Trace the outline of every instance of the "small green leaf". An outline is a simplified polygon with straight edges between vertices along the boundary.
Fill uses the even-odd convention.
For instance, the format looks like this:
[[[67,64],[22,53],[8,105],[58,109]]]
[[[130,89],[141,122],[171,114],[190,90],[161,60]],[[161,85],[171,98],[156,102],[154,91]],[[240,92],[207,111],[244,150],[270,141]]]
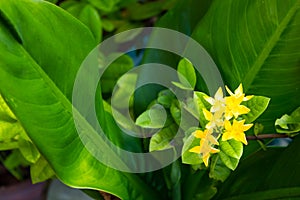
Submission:
[[[129,15],[130,19],[135,20],[144,20],[150,18],[159,14],[163,9],[163,7],[165,3],[165,1],[152,1],[154,2],[149,2],[141,4],[142,3],[134,3],[129,5],[128,8]]]
[[[285,114],[281,118],[276,120],[275,123],[276,131],[279,133],[296,133],[300,131],[300,107],[298,107],[295,111],[294,110],[290,116]]]
[[[203,159],[202,161],[200,154],[195,153],[191,152],[189,152],[190,149],[196,146],[200,146],[199,145],[200,140],[196,138],[191,134],[186,140],[184,143],[182,151],[182,162],[186,164],[195,165],[197,165],[203,163]]]
[[[224,153],[231,157],[239,159],[242,155],[243,151],[243,144],[240,142],[233,139],[225,141],[220,141],[220,150]]]
[[[114,38],[117,43],[122,43],[127,42],[133,39],[138,35],[140,34],[142,30],[137,30],[133,32],[126,32],[121,35],[116,34],[115,36],[114,34]],[[138,23],[134,23],[124,22],[125,23],[121,23],[119,27],[117,28],[116,33],[118,33],[126,31],[132,29],[138,28],[142,26],[142,25]]]
[[[181,119],[181,111],[179,103],[177,100],[174,100],[171,105],[170,110],[172,116],[177,125],[180,125]]]
[[[184,84],[183,85],[188,86],[194,88],[196,84],[196,75],[195,70],[191,62],[185,58],[184,58],[179,62],[178,66],[178,70],[177,68],[179,74],[178,74],[180,82]],[[187,80],[189,84],[187,85],[186,82]]]
[[[147,110],[138,117],[136,121],[136,124],[142,127],[147,128],[160,128],[164,127],[167,118],[167,114],[166,112],[162,106],[158,104],[152,106],[150,110]]]
[[[198,122],[199,120],[199,116],[198,107],[195,99],[193,98],[188,98],[184,101],[186,102],[182,104],[183,108],[187,111],[196,119],[197,119]]]
[[[201,127],[205,127],[205,126],[207,122],[206,118],[205,118],[203,113],[203,109],[210,110],[211,105],[204,99],[204,97],[208,97],[209,96],[204,93],[200,92],[194,92],[194,98],[196,102],[197,106],[197,110],[199,114],[199,120]]]
[[[82,22],[90,29],[95,39],[98,44],[102,39],[102,26],[101,19],[98,12],[95,8],[88,4],[84,6],[79,15],[78,19]]]
[[[234,170],[237,166],[239,162],[239,159],[234,158],[229,156],[226,154],[222,152],[219,152],[220,157],[222,161],[229,169]]]
[[[118,80],[117,85],[119,87],[115,88],[114,93],[112,97],[112,102],[116,102],[113,105],[114,107],[119,108],[127,108],[132,106],[133,99],[133,95],[132,95],[134,92],[137,79],[137,74],[131,73],[126,73],[128,74],[124,75]],[[129,97],[129,106],[128,103],[126,100],[128,100]]]
[[[34,163],[39,159],[40,155],[39,151],[37,149],[32,143],[27,140],[26,140],[22,137],[20,137],[18,141],[19,149],[22,154],[27,161],[31,163]]]
[[[86,6],[87,4],[85,2],[71,1],[66,1],[68,2],[63,2],[65,3],[61,5],[63,9],[64,8],[67,11],[72,15],[77,18],[78,18],[82,10],[82,8]]]
[[[227,178],[230,175],[231,171],[223,162],[220,158],[220,156],[218,155],[213,155],[211,159],[210,169],[209,176],[210,178],[224,182]]]
[[[37,160],[37,162],[31,165],[30,170],[31,179],[33,184],[45,181],[45,180],[49,179],[55,175],[55,173],[43,156],[39,156],[41,157]]]
[[[232,139],[231,140],[223,141],[221,139],[220,143],[219,148],[220,146],[220,150],[219,154],[222,161],[229,169],[234,170],[237,166],[239,162],[240,157],[242,156],[243,150],[243,144],[240,142],[239,142]]]
[[[246,121],[246,123],[250,123],[257,119],[266,109],[267,108],[270,101],[270,98],[265,97],[261,96],[254,96],[254,97],[247,101],[243,102],[243,106],[244,105],[250,109],[250,112],[242,116]]]
[[[0,151],[4,151],[9,150],[17,149],[19,146],[17,141],[11,141],[7,142],[0,142]]]
[[[174,123],[163,129],[162,130],[152,136],[150,140],[150,145],[149,150],[150,152],[155,151],[162,150],[170,148],[172,148],[172,146],[170,143],[170,142],[174,137],[176,134],[178,130],[178,126]]]
[[[14,149],[4,161],[3,164],[8,171],[19,180],[20,180],[23,178],[23,174],[21,170],[17,167],[22,166],[26,166],[29,164],[27,160],[24,159],[24,158],[18,149],[15,150]]]
[[[166,108],[170,108],[173,100],[175,97],[175,95],[169,90],[161,90],[163,91],[159,92],[157,100],[157,102],[164,106]]]
[[[264,126],[260,123],[255,123],[254,126],[254,130],[253,128],[254,134],[256,136],[261,133],[263,132]]]
[[[117,82],[120,77],[131,69],[132,69],[134,65],[133,61],[130,57],[126,55],[123,55],[119,57],[111,64],[110,64],[108,68],[106,69],[101,78],[101,91],[104,93],[108,93],[112,92]],[[136,83],[132,83],[133,86]]]
[[[193,90],[193,89],[189,84],[189,82],[188,84],[186,80],[185,83],[183,83],[172,81],[172,84],[181,89],[186,90]]]
[[[120,0],[99,0],[101,1],[97,0],[87,0],[88,2],[98,9],[106,12],[109,12],[113,10],[115,6],[119,1]]]
[[[102,19],[102,26],[105,31],[110,32],[114,30],[115,29],[115,25],[114,24],[111,20],[107,19]]]
[[[71,7],[75,5],[81,4],[76,0],[66,0],[62,2],[59,4],[60,7],[66,10]]]
[[[0,142],[4,141],[10,141],[15,140],[17,135],[19,134],[22,129],[22,128],[19,123],[20,122],[13,122],[13,123],[5,121],[1,121],[1,117],[0,119]]]

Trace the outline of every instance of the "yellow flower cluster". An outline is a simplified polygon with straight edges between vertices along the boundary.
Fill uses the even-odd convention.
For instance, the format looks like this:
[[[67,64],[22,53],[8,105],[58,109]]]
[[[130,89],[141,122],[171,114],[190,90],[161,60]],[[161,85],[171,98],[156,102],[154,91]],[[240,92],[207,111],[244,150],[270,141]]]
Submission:
[[[222,141],[233,139],[241,142],[247,145],[246,137],[244,132],[251,128],[253,124],[244,124],[246,120],[240,120],[237,118],[241,115],[246,114],[251,110],[242,104],[241,106],[241,102],[250,100],[254,96],[246,96],[243,92],[242,84],[240,84],[238,88],[232,93],[226,85],[226,89],[230,96],[224,98],[222,88],[219,88],[214,97],[206,97],[205,100],[211,104],[210,110],[203,109],[204,116],[208,121],[205,127],[205,131],[197,130],[192,134],[197,138],[200,138],[200,145],[196,146],[188,151],[200,154],[205,165],[208,166],[208,161],[211,154],[219,152],[214,146],[219,145],[218,140],[222,135]]]

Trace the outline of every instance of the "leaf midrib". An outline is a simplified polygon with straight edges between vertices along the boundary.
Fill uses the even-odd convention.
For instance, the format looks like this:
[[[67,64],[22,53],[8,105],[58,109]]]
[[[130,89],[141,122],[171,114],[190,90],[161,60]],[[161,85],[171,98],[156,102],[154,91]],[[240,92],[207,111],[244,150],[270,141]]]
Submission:
[[[243,83],[245,91],[247,91],[252,84],[258,72],[259,72],[265,61],[269,56],[271,52],[276,45],[280,39],[281,35],[289,23],[292,19],[296,12],[299,8],[299,1],[296,1],[295,3],[288,12],[287,14],[276,29],[273,34],[270,38],[261,52],[258,56],[254,63],[250,68],[250,69],[244,79]]]

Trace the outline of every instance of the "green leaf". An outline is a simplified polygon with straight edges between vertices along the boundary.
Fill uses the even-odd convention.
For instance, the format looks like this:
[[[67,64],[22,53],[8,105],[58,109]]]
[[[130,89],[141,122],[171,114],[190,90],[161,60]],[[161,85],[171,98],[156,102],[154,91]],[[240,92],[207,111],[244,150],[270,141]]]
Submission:
[[[36,148],[30,141],[23,139],[25,138],[20,137],[18,140],[18,143],[19,149],[21,153],[28,162],[33,163],[37,162],[38,158],[39,160],[40,155],[39,151]]]
[[[172,84],[179,88],[183,90],[188,90],[192,91],[193,89],[187,82],[186,80],[185,83],[178,82],[172,81]]]
[[[173,99],[175,99],[175,95],[169,90],[161,90],[163,91],[159,92],[157,100],[158,103],[162,105],[166,108],[170,108],[172,103]]]
[[[217,154],[218,155],[213,155],[211,159],[209,175],[210,178],[224,182],[228,177],[230,175],[231,171],[223,162],[220,158],[221,157]]]
[[[0,142],[4,142],[13,141],[17,139],[17,137],[22,129],[21,128],[20,124],[17,122],[13,122],[13,123],[5,121],[1,121],[0,119]]]
[[[105,71],[101,78],[101,91],[104,93],[111,93],[113,90],[117,82],[120,77],[131,69],[132,69],[134,65],[133,61],[130,57],[126,55],[122,55],[113,62]],[[127,87],[126,85],[122,85],[122,87]]]
[[[263,132],[264,126],[260,123],[255,123],[254,126],[253,131],[255,136],[257,136],[259,134]]]
[[[105,31],[110,32],[114,30],[115,29],[115,25],[114,24],[111,20],[107,19],[102,19],[102,26]]]
[[[244,105],[250,109],[250,112],[242,116],[246,121],[246,123],[250,123],[257,119],[267,108],[269,104],[270,100],[271,99],[266,97],[260,96],[255,96],[249,100],[242,103]]]
[[[100,0],[102,1],[96,0],[87,0],[88,2],[98,9],[102,11],[109,12],[113,10],[115,6],[120,0]]]
[[[208,122],[205,117],[203,113],[203,109],[210,110],[211,105],[204,99],[204,97],[208,97],[209,96],[204,93],[200,92],[194,92],[194,98],[196,102],[197,108],[198,114],[199,112],[199,120],[201,127],[203,127],[204,128],[207,122]]]
[[[130,19],[133,20],[144,20],[152,17],[157,15],[162,12],[164,7],[162,6],[165,4],[166,0],[162,0],[164,1],[156,1],[144,3],[143,4],[139,3],[134,3],[129,5],[128,8],[128,14]]]
[[[172,148],[172,146],[170,143],[170,142],[174,137],[176,134],[178,130],[178,126],[174,123],[172,123],[172,124],[164,128],[160,131],[152,136],[150,140],[150,144],[149,148],[150,152],[155,151],[163,150],[165,149]]]
[[[298,107],[295,111],[294,110],[290,116],[285,114],[281,118],[276,120],[275,123],[276,131],[279,133],[295,133],[300,132],[300,107]]]
[[[90,29],[94,36],[97,43],[101,42],[102,38],[102,25],[100,17],[97,10],[93,7],[90,5],[85,5],[82,9],[78,17],[79,20],[81,21]]]
[[[179,106],[180,106],[178,101],[176,100],[174,100],[171,105],[170,110],[172,116],[177,125],[180,125],[181,119],[181,110]]]
[[[124,199],[136,199],[140,198],[149,199],[157,198],[155,192],[150,188],[135,174],[122,173],[104,165],[92,156],[79,139],[72,115],[72,106],[70,102],[74,81],[78,68],[85,57],[95,45],[95,41],[90,31],[80,22],[66,12],[52,4],[42,1],[20,0],[13,0],[9,1],[0,1],[0,11],[16,31],[21,42],[11,35],[7,27],[0,21],[0,92],[40,152],[49,162],[56,174],[65,184],[75,187],[104,190]],[[99,112],[104,113],[103,107]],[[105,126],[107,122],[101,121]],[[29,30],[28,27],[35,27]]]
[[[125,31],[132,29],[138,28],[142,26],[143,25],[136,23],[132,23],[126,22],[122,24],[121,25],[116,31],[116,33],[125,32],[121,35],[116,34],[114,37],[115,41],[119,43],[123,43],[128,42],[132,40],[138,35],[141,33],[141,30],[135,30],[137,31],[127,33]]]
[[[134,92],[137,79],[137,74],[133,73],[127,73],[124,75],[118,80],[117,85],[117,86],[119,86],[114,88],[114,92],[112,98],[113,105],[114,107],[123,109],[124,108],[132,107],[133,102],[133,98],[134,96],[132,95]],[[128,99],[129,96],[129,106],[127,101],[126,101],[124,101]]]
[[[196,138],[191,134],[184,142],[184,144],[182,150],[182,161],[184,164],[197,165],[203,163],[203,161],[200,155],[200,154],[195,153],[191,152],[189,152],[189,150],[196,146],[199,146],[200,142],[201,141],[197,138]]]
[[[188,59],[184,58],[183,59],[179,61],[178,68],[177,67],[179,79],[183,84],[188,86],[194,88],[196,84],[196,75],[195,70],[192,64]],[[188,82],[188,83],[185,82],[189,81]]]
[[[245,159],[241,163],[238,167],[224,183],[220,188],[218,193],[215,199],[238,199],[236,200],[249,199],[297,199],[300,195],[299,191],[300,179],[300,173],[298,168],[296,166],[300,163],[300,158],[298,155],[300,141],[300,137],[296,137],[292,143],[286,148],[270,148],[266,151],[259,151]]]
[[[4,167],[15,177],[19,180],[22,180],[24,175],[22,171],[19,167],[22,166],[26,166],[29,164],[28,161],[26,161],[18,149],[14,149],[9,155],[3,162]]]
[[[147,128],[160,128],[164,127],[165,124],[167,119],[167,114],[163,107],[158,104],[157,104],[153,106],[148,110],[147,110],[139,116],[136,120],[136,124],[142,127]]]
[[[240,142],[239,142],[232,139],[231,140],[223,141],[221,139],[219,146],[220,151],[219,154],[220,158],[222,161],[229,169],[234,170],[237,166],[242,155],[243,151],[243,144]]]
[[[299,4],[299,0],[292,0],[282,1],[278,0],[272,1],[250,0],[232,0],[226,1],[220,0],[212,1],[211,7],[201,21],[193,34],[193,36],[210,54],[222,73],[222,76],[228,86],[235,89],[241,83],[243,83],[244,91],[248,94],[271,97],[270,105],[264,114],[259,118],[259,122],[265,126],[264,132],[274,132],[274,122],[277,116],[285,113],[290,112],[299,106],[300,93],[298,89],[300,84],[299,74],[300,74],[299,52],[300,44],[300,27],[298,23],[300,19]]]
[[[33,184],[45,181],[51,178],[55,175],[55,173],[43,156],[39,156],[41,157],[35,163],[31,165],[30,170],[31,179]]]

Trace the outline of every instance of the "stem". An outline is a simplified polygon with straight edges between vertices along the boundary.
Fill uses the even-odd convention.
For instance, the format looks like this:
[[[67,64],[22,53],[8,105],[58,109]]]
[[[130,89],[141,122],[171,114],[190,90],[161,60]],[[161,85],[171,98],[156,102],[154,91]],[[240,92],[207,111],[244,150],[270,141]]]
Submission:
[[[247,140],[258,140],[265,139],[280,138],[286,138],[290,137],[289,135],[285,134],[263,134],[259,135],[256,135],[258,136],[253,135],[249,136],[246,136]]]

